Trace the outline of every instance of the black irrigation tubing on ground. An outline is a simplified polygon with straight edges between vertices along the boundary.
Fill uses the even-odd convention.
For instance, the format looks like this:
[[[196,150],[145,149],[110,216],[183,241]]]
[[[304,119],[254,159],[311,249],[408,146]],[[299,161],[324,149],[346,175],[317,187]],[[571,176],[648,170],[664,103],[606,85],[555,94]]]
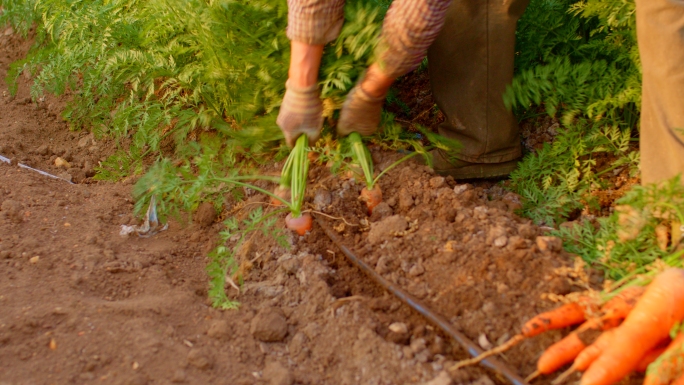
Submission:
[[[420,301],[396,285],[388,281],[378,274],[368,265],[357,257],[353,252],[343,245],[338,237],[333,231],[323,220],[316,218],[316,221],[326,234],[340,249],[350,261],[383,287],[388,291],[436,325],[460,344],[471,356],[475,357],[483,352],[477,345],[456,329],[441,315],[433,311]],[[479,362],[484,366],[493,370],[507,378],[513,385],[528,385],[526,381],[520,377],[517,373],[496,358],[491,357]]]

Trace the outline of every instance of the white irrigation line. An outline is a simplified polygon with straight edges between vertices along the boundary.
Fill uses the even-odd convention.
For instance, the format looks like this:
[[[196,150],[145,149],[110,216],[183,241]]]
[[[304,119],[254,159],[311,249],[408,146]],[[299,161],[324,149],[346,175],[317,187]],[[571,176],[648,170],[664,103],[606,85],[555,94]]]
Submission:
[[[34,171],[45,176],[65,181],[71,184],[73,184],[74,183],[66,179],[59,177],[38,169],[36,169],[21,163],[18,164],[19,167]],[[2,161],[9,164],[11,163],[10,159],[0,155],[0,161]]]

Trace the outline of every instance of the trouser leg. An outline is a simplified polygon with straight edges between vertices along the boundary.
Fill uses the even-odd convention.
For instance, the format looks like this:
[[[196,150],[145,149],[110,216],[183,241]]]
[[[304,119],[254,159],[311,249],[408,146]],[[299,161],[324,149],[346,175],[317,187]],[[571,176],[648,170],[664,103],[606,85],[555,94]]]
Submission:
[[[483,163],[498,163],[512,160],[521,156],[521,147],[517,122],[513,114],[505,108],[502,96],[507,85],[511,83],[513,77],[516,24],[530,0],[454,0],[447,14],[443,29],[428,51],[428,63],[433,94],[439,107],[446,116],[446,120],[439,128],[440,135],[460,141],[463,147],[455,157],[468,162]]]
[[[640,140],[642,184],[654,183],[669,179],[684,172],[684,0],[636,0],[637,34],[642,65],[643,81]]]

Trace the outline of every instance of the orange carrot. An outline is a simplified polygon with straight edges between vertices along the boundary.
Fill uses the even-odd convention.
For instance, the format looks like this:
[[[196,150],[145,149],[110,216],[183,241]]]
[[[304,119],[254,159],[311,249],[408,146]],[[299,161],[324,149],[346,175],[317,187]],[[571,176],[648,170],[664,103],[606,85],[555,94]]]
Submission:
[[[671,384],[673,385],[684,385],[684,375],[682,375],[676,380]]]
[[[575,359],[573,365],[567,370],[557,377],[552,383],[554,385],[560,384],[572,374],[578,371],[584,371],[601,353],[609,344],[615,332],[615,329],[610,329],[599,336],[594,342],[579,353]]]
[[[654,362],[657,358],[665,352],[668,346],[663,346],[661,347],[657,347],[650,351],[645,354],[641,359],[637,365],[634,371],[641,372],[645,372],[650,364]]]
[[[540,334],[548,330],[558,329],[577,324],[585,321],[585,307],[580,303],[575,302],[564,305],[560,307],[540,314],[534,317],[525,323],[522,329],[522,334],[526,337],[532,337]]]
[[[543,374],[548,374],[552,373],[564,365],[574,360],[580,352],[586,348],[585,344],[579,337],[578,333],[573,332],[558,342],[547,348],[537,362],[537,371]]]
[[[285,223],[286,221],[286,227],[296,232],[301,236],[305,235],[309,231],[312,229],[312,225],[313,219],[308,213],[301,214],[301,217],[293,218],[291,213],[286,216]]]
[[[648,367],[647,373],[643,383],[645,385],[667,385],[684,374],[684,332],[682,332],[669,344],[658,360]]]
[[[574,369],[578,371],[585,371],[601,354],[612,342],[613,337],[616,333],[616,329],[612,329],[605,332],[592,344],[585,349],[578,355],[573,364]]]
[[[360,200],[365,201],[367,206],[369,215],[372,214],[373,210],[376,206],[382,202],[382,192],[379,186],[375,185],[372,190],[368,190],[365,186],[362,190],[360,196]]]
[[[631,372],[637,365],[640,359],[660,342],[667,337],[674,324],[684,318],[684,270],[671,268],[658,275],[649,286],[634,308],[629,314],[621,326],[615,329],[615,337],[611,338],[611,342],[591,365],[581,379],[580,385],[608,385],[618,381]]]

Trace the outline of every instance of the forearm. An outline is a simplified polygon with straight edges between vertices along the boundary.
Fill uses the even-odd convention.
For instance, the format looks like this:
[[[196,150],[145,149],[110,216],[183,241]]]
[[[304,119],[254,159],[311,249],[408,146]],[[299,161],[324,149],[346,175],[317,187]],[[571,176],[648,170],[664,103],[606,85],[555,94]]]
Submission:
[[[452,0],[395,0],[388,11],[384,21],[380,41],[376,50],[376,60],[382,72],[390,78],[394,78],[404,75],[417,67],[425,57],[429,47],[436,38],[444,23],[447,10]]]
[[[291,57],[289,71],[289,80],[293,86],[304,88],[311,86],[317,83],[319,69],[323,51],[323,45],[312,45],[296,41],[291,41]]]

